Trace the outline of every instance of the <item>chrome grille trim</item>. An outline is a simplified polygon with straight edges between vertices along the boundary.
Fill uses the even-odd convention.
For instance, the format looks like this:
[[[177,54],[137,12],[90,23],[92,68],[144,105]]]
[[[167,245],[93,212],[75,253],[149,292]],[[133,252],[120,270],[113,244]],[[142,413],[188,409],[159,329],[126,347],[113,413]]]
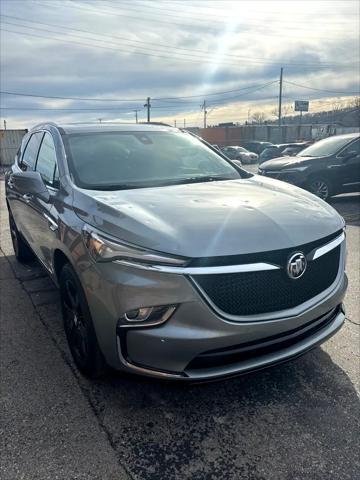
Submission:
[[[184,275],[199,275],[218,274],[250,272],[272,270],[278,269],[281,267],[267,263],[256,263],[235,265],[203,267],[178,267],[161,265],[143,264],[126,261],[118,260],[114,262],[125,266],[134,267],[136,268],[164,273],[168,273]]]
[[[341,235],[330,242],[321,247],[317,248],[314,252],[309,255],[309,260],[314,260],[324,255],[332,250],[342,243],[345,239],[345,233],[342,233]]]

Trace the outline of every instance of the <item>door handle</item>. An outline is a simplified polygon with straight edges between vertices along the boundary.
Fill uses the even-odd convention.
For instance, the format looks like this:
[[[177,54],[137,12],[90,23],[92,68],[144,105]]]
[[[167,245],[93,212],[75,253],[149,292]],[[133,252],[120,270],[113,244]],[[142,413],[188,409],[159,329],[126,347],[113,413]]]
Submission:
[[[24,202],[28,203],[32,200],[33,196],[34,195],[27,193],[29,194],[25,194],[21,197],[26,201]]]
[[[48,222],[49,229],[54,232],[55,231],[58,229],[58,225],[50,216],[45,213],[43,213],[44,216]]]
[[[7,183],[7,184],[9,187],[10,188],[14,188],[15,185],[14,182],[11,177],[10,177]]]

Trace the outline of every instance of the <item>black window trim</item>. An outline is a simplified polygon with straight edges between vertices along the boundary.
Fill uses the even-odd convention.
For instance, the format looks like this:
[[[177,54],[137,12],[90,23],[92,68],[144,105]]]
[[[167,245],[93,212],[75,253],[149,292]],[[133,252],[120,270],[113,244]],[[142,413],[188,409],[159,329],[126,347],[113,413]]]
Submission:
[[[341,148],[339,152],[336,154],[336,158],[340,159],[344,158],[341,155],[342,152],[349,147],[358,141],[359,141],[360,144],[360,136],[359,136],[353,139],[347,144]]]
[[[59,172],[58,164],[58,160],[56,152],[55,142],[53,137],[50,131],[42,129],[40,129],[33,133],[37,133],[42,132],[43,134],[38,150],[34,167],[34,171],[38,171],[36,169],[38,161],[38,159],[42,144],[46,133],[48,133],[50,136],[53,142],[54,148],[55,146],[55,151],[56,165],[54,169],[53,177],[51,186],[48,184],[43,180],[46,187],[47,188],[54,191],[55,192],[59,191],[59,187],[55,187],[54,184],[54,180],[56,168],[56,166],[58,170]]]
[[[349,141],[347,144],[340,148],[340,149],[336,155],[336,158],[341,159],[341,153],[347,148],[358,140],[360,140],[360,136],[358,137],[356,137]],[[328,138],[330,138],[329,136]]]
[[[39,144],[38,150],[37,151],[35,160],[34,165],[34,170],[32,171],[36,171],[36,167],[37,161],[38,156],[44,135],[44,130],[35,130],[37,131],[29,132],[30,134],[29,138],[27,141],[21,156],[21,160],[19,166],[22,171],[22,166],[25,153],[28,145],[30,141],[33,136],[34,135],[38,133],[43,133],[43,135]]]

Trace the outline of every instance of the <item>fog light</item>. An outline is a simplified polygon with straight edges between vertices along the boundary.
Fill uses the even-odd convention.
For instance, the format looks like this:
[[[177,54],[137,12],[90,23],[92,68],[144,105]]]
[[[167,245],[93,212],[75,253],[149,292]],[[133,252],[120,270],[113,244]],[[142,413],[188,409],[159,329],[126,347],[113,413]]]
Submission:
[[[126,320],[131,322],[144,321],[148,318],[153,310],[153,307],[145,307],[147,308],[142,308],[135,310],[130,311],[125,314],[125,318]]]
[[[130,324],[134,324],[138,323],[140,327],[140,325],[157,325],[163,323],[169,319],[176,309],[178,305],[161,305],[163,306],[143,307],[126,312],[120,320],[119,322],[119,326],[125,327]]]

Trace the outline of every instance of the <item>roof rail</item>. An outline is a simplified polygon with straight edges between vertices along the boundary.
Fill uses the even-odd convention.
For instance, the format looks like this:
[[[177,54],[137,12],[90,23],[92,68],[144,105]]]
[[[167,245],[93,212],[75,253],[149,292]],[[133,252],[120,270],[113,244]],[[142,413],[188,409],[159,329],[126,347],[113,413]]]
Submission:
[[[138,122],[139,124],[143,124],[156,125],[165,126],[169,127],[174,128],[173,126],[162,122],[153,122],[149,121],[151,122]]]

